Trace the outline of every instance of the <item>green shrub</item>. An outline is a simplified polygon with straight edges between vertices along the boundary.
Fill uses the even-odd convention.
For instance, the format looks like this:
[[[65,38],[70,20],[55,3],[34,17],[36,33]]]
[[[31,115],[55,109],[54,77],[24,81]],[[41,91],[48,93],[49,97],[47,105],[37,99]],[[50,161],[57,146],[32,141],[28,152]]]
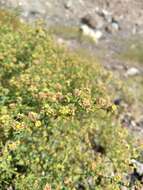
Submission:
[[[92,60],[80,56],[60,47],[54,43],[48,32],[39,26],[34,28],[30,27],[19,22],[15,19],[10,22],[0,22],[0,172],[0,189],[4,190],[10,188],[18,190],[36,190],[49,189],[59,190],[90,189],[119,190],[121,185],[124,174],[131,170],[129,166],[130,160],[133,154],[133,150],[129,141],[129,137],[126,129],[122,128],[118,123],[115,118],[118,112],[116,106],[111,103],[111,95],[109,86],[113,79],[101,66]]]

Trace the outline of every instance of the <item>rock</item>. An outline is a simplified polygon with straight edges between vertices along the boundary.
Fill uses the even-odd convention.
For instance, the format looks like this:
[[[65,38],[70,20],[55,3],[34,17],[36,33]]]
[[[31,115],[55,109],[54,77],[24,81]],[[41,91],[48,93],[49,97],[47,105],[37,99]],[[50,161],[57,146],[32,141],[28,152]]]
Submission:
[[[130,189],[136,190],[134,188],[137,181],[139,181],[141,184],[143,181],[143,163],[140,162],[134,159],[132,159],[131,162],[132,166],[133,164],[134,170],[133,171],[130,175],[130,181],[129,186],[133,188]]]
[[[72,5],[72,1],[71,0],[67,0],[69,1],[65,2],[64,7],[67,9],[71,9]]]
[[[84,16],[82,19],[81,17],[81,22],[83,25],[87,25],[87,26],[92,28],[95,29],[96,27],[96,22],[91,15],[88,15]]]
[[[83,35],[86,36],[90,36],[88,37],[92,38],[93,41],[97,43],[99,39],[103,36],[103,33],[99,30],[95,30],[95,31],[85,24],[81,26],[80,29]]]
[[[140,162],[134,159],[132,159],[131,162],[134,166],[138,175],[141,176],[143,176],[143,163]]]
[[[102,27],[104,24],[103,18],[99,15],[98,14],[94,15],[94,17],[91,15],[89,14],[87,15],[82,18],[81,19],[81,23],[84,24],[85,24],[89,27],[93,29],[97,29],[102,28]]]
[[[120,105],[122,101],[122,99],[121,98],[118,98],[114,99],[114,104],[116,105]]]
[[[126,77],[130,76],[134,76],[140,74],[140,72],[137,68],[133,67],[129,69],[128,69],[126,73],[125,72],[125,76],[128,76]]]
[[[100,30],[96,30],[95,33],[95,34],[97,41],[102,38],[103,34]]]
[[[105,28],[105,31],[110,34],[112,34],[114,31],[111,25],[107,25]]]
[[[112,22],[112,24],[111,24],[113,29],[116,31],[118,31],[120,28],[118,22]]]
[[[102,13],[104,16],[110,15],[112,14],[108,12],[108,11],[104,9],[103,8]]]
[[[13,190],[13,188],[14,187],[10,186],[6,189],[9,190]]]
[[[66,47],[71,47],[71,42],[62,38],[58,37],[60,38],[57,38],[57,42],[59,45],[68,46]]]
[[[57,40],[57,43],[61,45],[65,44],[65,40],[64,39],[59,37]]]
[[[106,21],[109,23],[113,22],[112,21],[112,13],[111,13],[106,10],[104,8],[100,14],[104,19]]]
[[[122,185],[121,190],[127,190],[129,189],[125,186],[123,186]]]
[[[119,22],[114,22],[116,21],[109,23],[111,24],[106,25],[105,30],[107,32],[113,34],[111,33],[117,32],[120,28],[119,24],[117,23]]]

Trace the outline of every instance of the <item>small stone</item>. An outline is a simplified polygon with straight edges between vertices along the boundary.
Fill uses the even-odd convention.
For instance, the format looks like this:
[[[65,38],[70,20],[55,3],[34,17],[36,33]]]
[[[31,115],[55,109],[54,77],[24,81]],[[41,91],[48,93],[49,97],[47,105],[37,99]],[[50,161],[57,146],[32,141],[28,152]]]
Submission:
[[[102,28],[103,24],[104,26],[103,18],[99,15],[97,14],[93,16],[89,14],[87,15],[82,18],[81,17],[81,22],[82,24],[86,24],[88,26],[93,29]]]
[[[112,19],[111,15],[107,15],[106,17],[105,15],[105,20],[109,23],[113,22],[112,21]]]
[[[125,186],[123,186],[122,185],[121,190],[127,190],[129,189]]]
[[[90,27],[85,24],[81,26],[80,29],[83,35],[86,36],[90,36],[88,37],[92,38],[93,41],[97,43],[100,38],[101,40],[102,35],[103,35],[101,31],[99,30],[94,30],[90,28]]]
[[[61,45],[65,44],[65,40],[62,38],[58,38],[57,40],[58,44],[63,44]]]
[[[62,38],[57,38],[57,43],[60,45],[64,45],[68,47],[69,46],[71,46],[71,42]]]
[[[96,30],[95,33],[96,39],[98,40],[102,38],[103,34],[100,30]]]
[[[122,100],[121,98],[116,98],[114,101],[115,106],[116,105],[120,105]]]
[[[134,76],[140,74],[140,72],[137,68],[133,67],[129,69],[128,69],[126,73],[125,72],[125,76]]]
[[[143,175],[143,163],[140,162],[134,159],[131,160],[131,161],[135,168],[138,175],[141,176]]]
[[[118,22],[112,22],[112,28],[117,31],[120,29]]]
[[[111,13],[104,9],[103,8],[102,13],[104,16],[111,15]]]
[[[131,122],[131,126],[134,127],[138,126],[137,125],[135,121],[133,119]]]
[[[91,15],[87,15],[81,19],[81,21],[84,25],[85,24],[90,27],[94,29],[96,28],[96,22]]]
[[[116,22],[111,22],[113,23],[109,24],[105,27],[105,31],[112,34],[113,33],[119,30],[120,28],[118,23]]]
[[[64,6],[66,9],[70,9],[72,6],[72,1],[70,0],[68,1],[64,4]]]
[[[112,34],[114,31],[111,25],[107,25],[105,28],[105,31],[108,33]]]
[[[13,188],[14,187],[10,186],[6,189],[9,190],[13,190]]]
[[[112,14],[106,10],[104,8],[101,13],[99,13],[104,19],[106,21],[109,23],[113,22],[112,21]]]

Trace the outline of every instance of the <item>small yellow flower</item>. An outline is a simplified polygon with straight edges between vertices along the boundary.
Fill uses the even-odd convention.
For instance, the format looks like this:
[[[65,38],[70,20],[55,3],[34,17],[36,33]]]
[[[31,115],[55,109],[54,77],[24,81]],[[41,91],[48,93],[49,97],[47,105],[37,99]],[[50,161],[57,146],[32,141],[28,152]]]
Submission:
[[[68,115],[70,112],[70,110],[68,106],[62,106],[59,111],[60,113],[60,114],[64,115]]]
[[[9,121],[9,115],[3,115],[0,117],[0,121],[3,123],[6,123],[6,121]]]
[[[24,128],[21,124],[18,124],[14,127],[16,130],[20,130]]]
[[[38,127],[40,127],[42,123],[41,124],[41,120],[40,122],[39,120],[35,122],[35,126]]]
[[[10,150],[15,150],[17,146],[16,142],[13,142],[9,144],[8,147]]]
[[[49,104],[45,104],[45,107],[44,105],[46,112],[46,114],[49,115],[54,115],[54,109],[52,107],[51,108]]]
[[[117,106],[114,104],[111,106],[112,112],[115,112],[117,110]]]
[[[114,177],[115,181],[120,181],[121,180],[121,176],[119,175],[117,175]]]

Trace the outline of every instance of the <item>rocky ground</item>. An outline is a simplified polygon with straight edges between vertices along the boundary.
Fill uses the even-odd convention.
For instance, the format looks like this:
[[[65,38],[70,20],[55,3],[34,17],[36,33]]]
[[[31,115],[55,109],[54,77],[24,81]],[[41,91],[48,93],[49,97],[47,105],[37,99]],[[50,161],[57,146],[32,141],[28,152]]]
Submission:
[[[114,32],[114,30],[118,30],[123,31],[123,35],[131,33],[135,34],[136,33],[143,33],[143,23],[142,21],[143,17],[143,1],[141,0],[102,0],[46,0],[1,0],[0,5],[9,7],[18,8],[21,12],[22,17],[27,20],[32,20],[40,17],[44,18],[48,25],[62,24],[67,25],[79,25],[81,18],[85,17],[88,14],[90,14],[92,18],[94,27],[97,28],[101,28],[108,32]]]
[[[94,45],[90,48],[92,52],[98,54],[97,49],[98,51],[109,50],[106,53],[106,65],[110,67],[110,62],[112,67],[118,67],[118,63],[113,63],[113,54],[118,54],[124,48],[125,48],[121,42],[130,37],[141,35],[143,34],[143,0],[80,0],[19,0],[0,0],[0,7],[7,7],[16,9],[20,14],[22,19],[28,21],[32,21],[36,19],[42,18],[46,23],[48,27],[58,26],[75,27],[80,28],[84,34],[90,36],[93,40],[98,41],[100,40],[100,44],[99,42],[98,45]],[[68,44],[77,42],[77,38],[74,42],[70,39]],[[109,58],[108,65],[107,64],[107,60],[108,56]],[[82,44],[78,44],[83,47],[83,42]],[[70,33],[70,29],[68,32]]]

